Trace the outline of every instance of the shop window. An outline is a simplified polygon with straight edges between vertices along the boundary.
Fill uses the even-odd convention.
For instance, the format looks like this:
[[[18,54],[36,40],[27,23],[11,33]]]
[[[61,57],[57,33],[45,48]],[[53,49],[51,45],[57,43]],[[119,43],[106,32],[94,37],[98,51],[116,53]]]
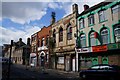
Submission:
[[[59,34],[59,42],[63,41],[63,29],[64,28],[60,27]]]
[[[102,29],[101,34],[102,43],[104,44],[108,44],[109,42],[109,36],[108,29],[104,28],[106,29]]]
[[[58,63],[60,64],[64,64],[64,57],[58,57]]]
[[[98,63],[98,58],[92,58],[92,65],[97,65]]]
[[[85,34],[81,34],[80,37],[80,43],[81,47],[86,47],[86,38]]]
[[[102,57],[102,64],[108,64],[108,57]]]
[[[70,23],[67,28],[67,40],[71,40],[72,38],[72,27]]]

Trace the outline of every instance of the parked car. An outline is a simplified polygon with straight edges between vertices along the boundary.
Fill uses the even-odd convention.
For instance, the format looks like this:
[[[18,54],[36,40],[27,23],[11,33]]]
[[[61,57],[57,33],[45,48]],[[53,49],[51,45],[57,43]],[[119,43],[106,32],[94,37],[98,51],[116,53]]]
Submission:
[[[120,80],[120,66],[114,65],[100,64],[92,66],[88,69],[86,70],[81,70],[79,74],[80,78],[85,79],[90,79],[93,78],[91,79],[97,78],[98,79],[102,78],[102,80],[106,80],[104,79],[109,80]]]

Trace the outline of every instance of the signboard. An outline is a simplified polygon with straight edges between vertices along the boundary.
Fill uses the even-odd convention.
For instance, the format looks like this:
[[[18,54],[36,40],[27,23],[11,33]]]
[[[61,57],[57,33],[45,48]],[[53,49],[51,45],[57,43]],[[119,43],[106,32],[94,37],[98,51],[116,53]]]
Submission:
[[[113,44],[108,44],[107,46],[108,50],[116,49],[120,49],[120,43],[115,43]]]
[[[89,48],[84,48],[76,49],[76,52],[79,53],[86,53],[91,52],[91,47]]]
[[[93,52],[98,52],[103,51],[107,51],[107,46],[105,45],[101,46],[93,46],[92,49]]]
[[[119,48],[118,47],[118,45],[116,44],[108,44],[107,46],[108,50],[115,49]]]

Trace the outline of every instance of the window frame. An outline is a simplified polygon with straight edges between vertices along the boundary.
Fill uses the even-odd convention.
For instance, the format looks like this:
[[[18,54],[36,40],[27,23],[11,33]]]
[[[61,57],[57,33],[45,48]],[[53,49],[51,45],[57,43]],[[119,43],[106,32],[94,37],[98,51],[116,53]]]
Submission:
[[[72,38],[72,27],[70,23],[67,27],[67,40],[71,40]]]
[[[85,28],[85,23],[84,18],[80,18],[82,19],[79,19],[79,28],[81,29]],[[82,26],[81,27],[81,25],[82,25]]]
[[[95,24],[95,21],[94,14],[90,14],[88,17],[88,26],[91,26]]]
[[[59,42],[62,42],[63,40],[63,30],[62,26],[59,30]]]
[[[106,10],[104,9],[105,10],[100,10],[98,13],[99,19],[100,24],[101,23],[107,20]]]
[[[109,43],[109,32],[107,28],[105,28],[101,30],[100,34],[101,34],[101,40],[102,40],[102,44],[108,44]],[[107,37],[107,42],[106,39],[103,39],[104,36],[106,36]],[[107,33],[105,33],[107,31]],[[104,42],[105,41],[105,42]]]

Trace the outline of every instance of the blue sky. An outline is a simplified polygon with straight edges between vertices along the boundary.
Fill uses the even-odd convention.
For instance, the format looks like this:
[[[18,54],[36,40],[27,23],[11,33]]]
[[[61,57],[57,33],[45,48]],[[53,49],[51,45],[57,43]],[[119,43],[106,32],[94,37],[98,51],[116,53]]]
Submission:
[[[0,35],[0,45],[7,44],[11,43],[10,42],[10,40],[18,41],[20,37],[21,38],[22,38],[25,43],[26,43],[27,38],[31,36],[33,34],[38,31],[40,31],[43,26],[49,26],[50,24],[51,17],[51,13],[53,10],[56,14],[56,21],[57,21],[66,16],[72,13],[72,4],[77,3],[79,7],[79,13],[83,11],[83,6],[84,4],[88,4],[90,7],[100,2],[99,0],[81,0],[67,0],[63,1],[57,0],[56,2],[53,0],[46,0],[46,2],[40,1],[41,0],[36,0],[36,2],[35,2],[32,0],[21,0],[21,2],[16,0],[11,0],[11,2],[8,0],[4,0],[4,2],[2,2],[2,9],[0,9],[0,12],[2,12],[2,16],[0,16],[0,32],[3,32]],[[100,0],[103,1],[105,0]],[[1,7],[1,2],[0,5]]]

